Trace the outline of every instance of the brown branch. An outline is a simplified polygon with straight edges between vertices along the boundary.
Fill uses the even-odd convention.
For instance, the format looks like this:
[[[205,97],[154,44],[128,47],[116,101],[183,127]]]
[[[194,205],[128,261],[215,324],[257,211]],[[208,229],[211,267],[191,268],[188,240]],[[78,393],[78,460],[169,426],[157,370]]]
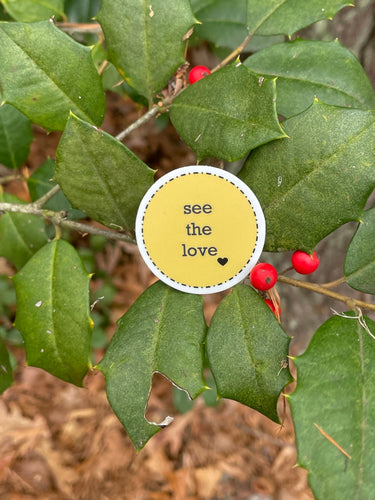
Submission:
[[[278,282],[285,283],[297,287],[303,288],[330,297],[346,304],[350,309],[354,309],[356,306],[364,309],[375,310],[375,304],[372,304],[362,301],[334,292],[323,285],[298,280],[281,275],[278,275]]]
[[[125,234],[107,229],[103,229],[79,222],[66,219],[66,212],[57,212],[40,208],[35,203],[25,204],[15,204],[2,202],[0,205],[0,214],[8,212],[13,213],[22,213],[41,217],[51,222],[55,225],[80,232],[84,234],[87,233],[102,236],[108,239],[123,241],[129,243],[136,244],[136,241],[131,237]]]

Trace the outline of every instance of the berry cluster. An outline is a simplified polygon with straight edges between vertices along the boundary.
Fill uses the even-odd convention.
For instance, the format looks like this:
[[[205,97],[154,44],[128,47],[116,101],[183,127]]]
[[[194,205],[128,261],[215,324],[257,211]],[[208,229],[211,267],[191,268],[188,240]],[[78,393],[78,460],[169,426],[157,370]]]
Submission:
[[[279,321],[280,317],[280,306],[277,294],[272,293],[272,289],[275,285],[278,278],[278,274],[274,266],[268,263],[259,263],[252,269],[249,276],[251,285],[256,289],[262,292],[266,292],[267,291],[270,298],[265,298],[265,302],[271,309]],[[294,270],[301,274],[305,275],[313,273],[319,267],[319,258],[315,251],[311,254],[298,250],[292,254],[291,262]]]

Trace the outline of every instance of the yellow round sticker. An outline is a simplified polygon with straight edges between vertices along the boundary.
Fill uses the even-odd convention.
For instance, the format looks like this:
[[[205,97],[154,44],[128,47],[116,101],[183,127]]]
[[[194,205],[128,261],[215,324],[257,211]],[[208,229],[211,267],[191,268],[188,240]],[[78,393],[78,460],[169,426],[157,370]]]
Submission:
[[[169,285],[179,290],[190,293],[209,294],[224,290],[243,280],[258,260],[264,245],[265,233],[265,220],[260,204],[251,189],[234,175],[217,168],[206,166],[190,166],[177,169],[165,175],[153,184],[144,197],[139,208],[136,221],[136,238],[142,256],[148,266],[155,275]]]

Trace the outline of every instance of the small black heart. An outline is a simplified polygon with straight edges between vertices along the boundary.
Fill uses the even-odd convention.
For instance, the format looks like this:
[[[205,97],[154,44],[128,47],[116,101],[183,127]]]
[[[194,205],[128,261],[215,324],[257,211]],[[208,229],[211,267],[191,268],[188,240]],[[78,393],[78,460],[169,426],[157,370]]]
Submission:
[[[227,261],[228,263],[228,258],[224,257],[225,258],[218,258],[217,260],[219,264],[223,266],[226,265]]]

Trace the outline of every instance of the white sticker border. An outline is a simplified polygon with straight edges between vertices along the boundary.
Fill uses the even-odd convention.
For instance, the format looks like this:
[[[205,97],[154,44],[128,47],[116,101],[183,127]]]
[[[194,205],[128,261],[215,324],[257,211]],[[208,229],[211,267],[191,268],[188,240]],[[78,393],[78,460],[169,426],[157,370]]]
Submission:
[[[266,231],[266,224],[263,211],[257,198],[251,189],[242,181],[236,176],[227,171],[214,167],[203,165],[192,165],[178,168],[167,173],[157,180],[149,189],[144,196],[141,202],[137,213],[135,231],[137,244],[143,260],[155,276],[168,285],[175,289],[188,293],[205,295],[219,292],[228,289],[244,280],[258,261],[264,246]],[[151,200],[158,190],[171,180],[178,177],[195,173],[206,173],[223,178],[236,186],[245,196],[248,200],[254,212],[258,232],[254,249],[252,254],[246,265],[233,277],[221,283],[204,287],[192,286],[181,283],[169,277],[160,269],[156,265],[151,258],[146,247],[143,236],[143,222],[145,212]]]

